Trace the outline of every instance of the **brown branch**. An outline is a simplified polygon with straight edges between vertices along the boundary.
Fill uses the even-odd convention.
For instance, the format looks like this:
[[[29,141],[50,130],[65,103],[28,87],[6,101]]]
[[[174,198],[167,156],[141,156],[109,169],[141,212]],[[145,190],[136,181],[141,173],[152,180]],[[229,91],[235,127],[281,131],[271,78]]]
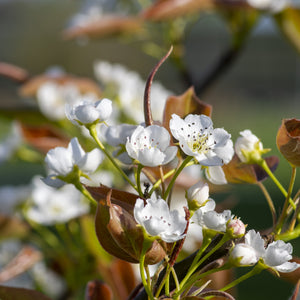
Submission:
[[[154,77],[156,73],[160,67],[164,62],[170,55],[173,49],[172,45],[171,47],[167,53],[157,64],[152,70],[147,79],[145,88],[144,97],[144,114],[145,122],[146,126],[149,126],[153,124],[153,122],[151,110],[151,102],[150,95],[152,82]]]

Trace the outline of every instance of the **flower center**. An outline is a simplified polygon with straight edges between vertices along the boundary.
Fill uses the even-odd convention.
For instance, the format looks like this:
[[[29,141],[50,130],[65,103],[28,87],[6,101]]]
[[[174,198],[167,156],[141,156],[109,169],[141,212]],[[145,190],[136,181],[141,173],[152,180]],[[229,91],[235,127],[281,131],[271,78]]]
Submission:
[[[204,154],[211,150],[212,145],[209,145],[208,143],[209,135],[205,134],[197,133],[199,134],[194,133],[191,137],[190,135],[190,139],[188,143],[189,148],[194,152],[198,152],[200,154]]]

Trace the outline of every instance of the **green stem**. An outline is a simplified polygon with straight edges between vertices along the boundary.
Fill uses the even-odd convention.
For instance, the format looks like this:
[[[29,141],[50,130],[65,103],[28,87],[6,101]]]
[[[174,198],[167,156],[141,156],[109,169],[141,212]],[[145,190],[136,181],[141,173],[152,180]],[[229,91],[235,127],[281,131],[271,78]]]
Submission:
[[[155,294],[155,297],[159,297],[159,296],[164,285],[169,285],[169,275],[172,268],[171,269],[169,265],[167,265],[167,269],[165,274],[164,275],[163,279],[162,279],[160,284]],[[167,290],[167,287],[166,288]]]
[[[116,162],[115,160],[105,148],[104,146],[99,139],[97,133],[95,125],[91,125],[93,126],[88,127],[90,134],[93,138],[97,144],[100,149],[106,156],[111,162],[114,166],[120,173],[127,182],[138,192],[138,188],[135,185],[129,178],[126,174],[120,167]]]
[[[276,227],[276,232],[279,233],[280,233],[283,225],[287,216],[288,205],[293,203],[294,205],[295,206],[294,202],[291,200],[290,199],[293,187],[295,182],[296,174],[296,167],[294,166],[292,166],[292,173],[289,186],[288,191],[286,195],[286,199],[283,207],[282,212],[278,221],[278,223]],[[293,207],[295,209],[296,211],[296,207]]]
[[[84,187],[80,182],[78,179],[78,182],[73,182],[73,183],[77,190],[79,190],[93,205],[97,206],[97,202],[91,195]]]
[[[277,186],[284,196],[285,197],[287,197],[288,194],[284,187],[281,184],[277,179],[273,173],[270,169],[265,160],[262,159],[259,163],[259,164],[265,171]]]
[[[299,225],[295,227],[292,231],[287,231],[282,234],[280,234],[276,235],[276,240],[281,239],[279,240],[288,241],[298,238],[300,235],[300,223]]]
[[[294,202],[297,204],[297,208],[295,212],[294,213],[294,214],[290,223],[289,230],[289,231],[293,231],[296,224],[296,222],[300,213],[300,208],[299,199],[297,199],[300,193],[300,189],[296,194],[294,198]]]
[[[166,200],[173,186],[174,185],[177,178],[182,171],[193,158],[192,156],[188,156],[181,164],[179,168],[176,171],[171,180],[165,193],[163,198]]]
[[[259,261],[252,270],[240,277],[224,287],[219,290],[221,291],[225,291],[235,286],[245,280],[253,276],[259,274],[262,270],[266,269],[265,268]]]
[[[172,275],[173,276],[176,288],[176,291],[179,291],[179,287],[180,287],[179,281],[175,270],[173,266],[171,269]]]
[[[165,295],[168,296],[170,295],[170,273],[172,269],[168,264],[168,269],[166,275],[167,273],[165,284]]]
[[[275,226],[276,222],[276,218],[277,218],[276,214],[276,210],[273,202],[267,190],[264,185],[260,182],[258,182],[257,185],[259,186],[263,193],[266,199],[270,209],[272,215],[272,219],[273,227]]]
[[[199,259],[203,253],[210,243],[212,239],[211,237],[204,237],[203,241],[203,245],[197,254],[190,267],[186,275],[180,284],[180,288],[176,295],[178,295],[183,292],[184,288],[185,290],[185,285],[193,274],[202,263],[217,250],[227,241],[231,238],[226,234],[225,234],[216,246],[209,252],[203,257],[199,260]]]
[[[146,253],[149,248],[149,247],[148,243],[144,241],[143,247],[142,249],[140,258],[139,262],[140,274],[142,281],[143,285],[148,296],[151,300],[154,300],[154,298],[151,291],[150,282],[149,278],[146,279],[145,274],[145,257]]]

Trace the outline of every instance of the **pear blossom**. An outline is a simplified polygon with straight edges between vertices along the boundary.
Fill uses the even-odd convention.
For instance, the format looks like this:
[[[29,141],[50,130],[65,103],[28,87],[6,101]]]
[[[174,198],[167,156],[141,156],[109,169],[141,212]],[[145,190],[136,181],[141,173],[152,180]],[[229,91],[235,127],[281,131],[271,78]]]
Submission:
[[[277,240],[268,245],[268,246],[263,257],[264,261],[264,263],[268,266],[277,270],[277,271],[285,273],[294,271],[295,270],[300,267],[300,265],[295,262],[289,262],[292,258],[293,246],[289,243],[285,243],[285,242],[281,240]]]
[[[105,98],[96,102],[85,100],[82,101],[77,104],[73,105],[66,104],[65,108],[66,116],[73,124],[78,125],[89,125],[94,124],[98,122],[102,122],[108,119],[112,112],[112,101]]]
[[[211,166],[205,168],[205,175],[208,180],[212,183],[218,185],[226,184],[228,183],[224,172],[222,168],[222,166]]]
[[[207,166],[220,166],[227,163],[231,160],[234,153],[233,148],[233,144],[231,140],[231,135],[221,128],[214,129],[212,121],[207,115],[189,115],[183,120],[177,115],[173,113],[170,123],[170,129],[173,135],[179,142],[180,147],[184,153],[190,156],[194,156],[197,161],[202,165]]]
[[[194,223],[196,223],[202,227],[204,224],[203,215],[208,212],[213,211],[215,210],[216,204],[214,200],[213,199],[209,199],[205,204],[205,205],[201,207],[197,210],[195,212],[191,219]]]
[[[256,153],[259,158],[263,150],[263,146],[258,137],[253,134],[250,130],[245,130],[240,132],[240,137],[236,140],[235,147],[235,151],[240,160],[245,163],[249,162],[250,158],[250,155],[256,155]]]
[[[225,232],[227,223],[231,218],[231,211],[229,210],[225,210],[221,213],[216,213],[218,212],[211,210],[213,211],[208,211],[204,213],[202,218],[203,218],[204,227],[206,228],[220,232]]]
[[[242,243],[235,245],[230,254],[230,260],[234,265],[239,266],[249,266],[253,265],[257,263],[259,258],[257,255],[257,253],[254,248],[249,245]]]
[[[141,126],[139,126],[135,129],[130,138],[127,139],[126,148],[128,155],[134,159],[140,162],[142,165],[152,167],[166,164],[175,158],[177,151],[177,146],[170,146],[170,136],[167,130],[163,127],[152,125],[145,128]]]
[[[234,246],[239,248],[232,251],[231,255],[231,259],[239,263],[239,265],[252,265],[260,260],[264,264],[266,268],[271,268],[277,271],[285,273],[291,272],[295,270],[300,267],[300,265],[295,262],[289,262],[290,259],[292,259],[292,252],[293,250],[292,245],[281,240],[278,240],[271,243],[265,249],[264,245],[264,241],[259,233],[255,232],[255,230],[250,230],[245,236],[245,242]],[[235,260],[239,258],[239,262]]]
[[[164,241],[169,243],[177,241],[184,238],[185,236],[184,232],[186,228],[187,222],[184,216],[180,215],[179,210],[174,210],[170,211],[166,201],[160,198],[156,199],[154,193],[151,198],[146,200],[146,205],[143,199],[138,198],[135,205],[134,210],[134,217],[137,223],[144,227],[147,233],[151,236],[158,236]]]
[[[73,185],[66,185],[58,189],[50,187],[44,184],[38,176],[34,177],[32,185],[33,185],[31,196],[32,204],[26,212],[27,217],[31,220],[37,223],[45,225],[52,225],[58,223],[65,223],[71,219],[87,213],[89,212],[89,206],[87,202],[83,201],[81,194]]]
[[[77,138],[73,138],[70,142],[67,148],[61,147],[57,147],[48,151],[46,156],[45,161],[50,171],[50,175],[44,179],[44,182],[50,186],[59,187],[65,184],[59,177],[65,177],[72,173],[76,165],[82,172],[87,174],[95,172],[99,165],[103,161],[103,156],[99,149],[95,149],[90,152],[86,153],[82,148],[79,143]]]

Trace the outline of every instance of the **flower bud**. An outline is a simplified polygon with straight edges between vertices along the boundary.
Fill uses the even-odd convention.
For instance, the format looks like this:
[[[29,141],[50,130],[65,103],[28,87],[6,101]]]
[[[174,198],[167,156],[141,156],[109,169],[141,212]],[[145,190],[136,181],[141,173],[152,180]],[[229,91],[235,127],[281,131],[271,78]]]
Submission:
[[[99,200],[96,214],[95,223],[96,233],[99,241],[103,248],[109,253],[119,258],[132,263],[138,263],[143,246],[144,236],[142,229],[136,223],[132,213],[135,200],[138,196],[123,191],[111,190],[103,186],[98,188],[87,188],[95,198]],[[161,244],[156,241],[154,241],[146,254],[145,260],[145,264],[155,264],[162,260],[166,254]],[[104,194],[107,197],[104,199]]]
[[[283,119],[281,126],[278,131],[276,140],[277,146],[282,155],[287,159],[289,163],[296,167],[300,167],[300,119]]]
[[[262,159],[262,154],[266,153],[271,150],[267,149],[264,149],[262,144],[258,138],[249,130],[245,130],[241,132],[240,131],[240,136],[237,140],[235,144],[235,151],[240,160],[244,163],[251,164],[259,163]]]
[[[186,193],[186,198],[188,202],[188,206],[190,211],[195,211],[201,207],[204,206],[208,199],[209,195],[209,188],[208,184],[200,181],[199,182],[195,184],[188,189]]]
[[[244,223],[239,219],[237,218],[233,218],[235,219],[230,219],[227,224],[227,231],[232,237],[233,238],[238,238],[242,237],[245,233],[245,227],[246,227]]]

